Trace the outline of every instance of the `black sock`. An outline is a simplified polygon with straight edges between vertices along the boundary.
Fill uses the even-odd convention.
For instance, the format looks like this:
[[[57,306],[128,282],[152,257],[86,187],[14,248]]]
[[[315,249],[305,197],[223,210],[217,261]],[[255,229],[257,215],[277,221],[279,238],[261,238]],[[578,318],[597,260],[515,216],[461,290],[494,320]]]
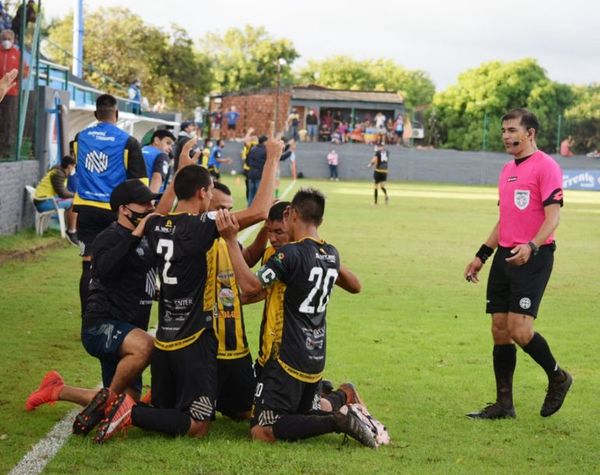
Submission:
[[[188,433],[191,423],[190,416],[176,409],[161,409],[145,406],[137,405],[132,408],[132,421],[133,425],[142,428],[156,431],[174,436],[184,435]]]
[[[386,198],[387,196],[387,192],[386,188],[382,186],[381,189],[383,192],[385,196]]]
[[[503,345],[495,345],[493,351],[493,363],[497,392],[497,402],[502,406],[508,408],[513,406],[512,390],[513,376],[516,366],[516,346],[513,344],[507,344]]]
[[[562,376],[562,373],[555,359],[552,354],[547,341],[538,333],[534,333],[533,337],[528,344],[522,347],[524,351],[530,355],[544,370],[550,379]]]
[[[81,314],[83,315],[87,298],[89,291],[89,283],[91,276],[91,261],[82,261],[82,273],[80,279],[79,292],[80,296]]]
[[[378,190],[379,189],[375,188],[374,193],[374,203],[377,204],[378,198]]]
[[[274,423],[273,427],[273,433],[276,439],[291,441],[308,438],[337,431],[337,426],[335,422],[333,414],[323,415],[307,415],[289,414],[283,416]]]
[[[320,396],[325,400],[329,401],[332,406],[332,409],[334,412],[339,410],[346,402],[346,396],[344,392],[340,390],[336,390],[328,394]]]

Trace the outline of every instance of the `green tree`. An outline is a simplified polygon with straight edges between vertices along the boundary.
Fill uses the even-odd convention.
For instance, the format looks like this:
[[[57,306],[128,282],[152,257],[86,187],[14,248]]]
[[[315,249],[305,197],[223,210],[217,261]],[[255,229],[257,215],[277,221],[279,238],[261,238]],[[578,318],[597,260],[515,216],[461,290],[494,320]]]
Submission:
[[[276,86],[277,64],[279,59],[284,59],[285,63],[280,67],[280,78],[282,84],[290,84],[293,80],[291,68],[292,64],[299,56],[291,41],[284,39],[274,39],[269,35],[264,27],[254,27],[247,24],[243,29],[231,28],[222,35],[215,33],[207,33],[200,43],[202,52],[211,60],[213,69],[213,92],[233,92],[248,89]]]
[[[573,94],[568,86],[551,81],[542,67],[533,59],[524,59],[507,63],[496,61],[485,63],[477,68],[466,71],[459,75],[458,82],[434,96],[433,106],[429,112],[430,134],[435,145],[462,150],[481,150],[485,137],[487,150],[503,150],[500,132],[500,120],[503,114],[512,108],[525,107],[533,111],[540,118],[541,128],[537,142],[540,147],[550,152],[554,152],[556,140],[556,128],[558,117],[573,101]]]
[[[600,148],[600,83],[596,83],[585,86],[576,86],[572,89],[575,96],[574,104],[566,110],[565,115],[567,122],[562,135],[561,139],[568,135],[572,135],[575,141],[575,150],[580,153],[596,150]]]
[[[168,33],[145,23],[142,18],[123,7],[99,8],[86,16],[84,43],[84,78],[97,88],[126,98],[128,84],[137,77],[143,82],[143,93],[151,103],[162,97],[173,106],[183,109],[192,109],[209,92],[210,76],[208,59],[194,50],[193,43],[184,30],[174,25]],[[69,14],[63,18],[55,21],[48,27],[48,42],[44,51],[52,60],[67,65],[71,63],[73,15]]]
[[[388,59],[374,59],[359,61],[347,56],[334,56],[321,61],[310,60],[307,65],[299,73],[299,81],[306,83],[313,83],[328,87],[339,89],[389,91],[399,92],[404,98],[408,108],[431,103],[435,90],[435,86],[426,72],[419,70],[409,70]]]

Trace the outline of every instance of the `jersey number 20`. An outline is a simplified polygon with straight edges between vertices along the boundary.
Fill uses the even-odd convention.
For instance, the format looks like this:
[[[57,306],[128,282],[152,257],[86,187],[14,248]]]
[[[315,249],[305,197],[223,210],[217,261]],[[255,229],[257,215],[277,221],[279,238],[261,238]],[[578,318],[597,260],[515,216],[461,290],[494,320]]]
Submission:
[[[168,271],[171,265],[170,261],[173,256],[174,250],[174,246],[173,241],[166,239],[159,239],[157,247],[157,252],[159,255],[163,254],[164,249],[164,259],[165,263],[162,274],[162,280],[163,284],[172,285],[178,284],[177,277],[168,276]]]
[[[318,304],[316,308],[316,312],[321,312],[325,311],[329,298],[331,290],[337,278],[338,274],[337,269],[328,269],[323,278],[324,269],[320,267],[313,267],[311,270],[308,281],[310,282],[314,282],[314,285],[306,299],[301,304],[299,308],[299,312],[314,314],[317,294],[320,291],[320,296],[318,299]]]

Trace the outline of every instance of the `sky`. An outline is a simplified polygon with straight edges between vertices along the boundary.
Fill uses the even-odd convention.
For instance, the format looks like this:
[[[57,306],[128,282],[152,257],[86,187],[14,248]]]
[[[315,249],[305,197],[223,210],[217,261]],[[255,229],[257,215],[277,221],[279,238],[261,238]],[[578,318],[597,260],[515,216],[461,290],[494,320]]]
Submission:
[[[84,12],[90,12],[101,6],[126,6],[152,25],[168,28],[173,22],[185,28],[193,39],[198,39],[208,32],[223,32],[231,27],[264,26],[273,37],[290,39],[301,56],[294,65],[302,66],[310,59],[320,60],[335,55],[348,55],[357,59],[388,58],[409,69],[421,69],[429,73],[439,91],[457,82],[459,73],[491,60],[511,61],[527,57],[536,58],[552,80],[574,84],[600,83],[600,2],[589,0],[504,0],[500,1],[480,0],[392,0],[372,2],[361,0],[218,0],[214,1],[86,0]],[[62,17],[73,8],[74,0],[42,0],[47,18]]]

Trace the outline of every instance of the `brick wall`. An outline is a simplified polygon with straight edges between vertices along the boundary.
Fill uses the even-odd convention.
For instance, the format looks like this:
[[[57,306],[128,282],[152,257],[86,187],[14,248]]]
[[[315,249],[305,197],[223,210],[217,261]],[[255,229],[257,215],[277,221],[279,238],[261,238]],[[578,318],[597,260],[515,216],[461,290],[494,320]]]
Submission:
[[[39,178],[39,162],[36,160],[26,160],[17,162],[0,163],[0,234],[10,234],[20,230],[26,227],[33,226],[34,222],[34,217],[33,206],[29,201],[28,196],[25,190],[25,185],[30,185],[35,186]]]
[[[225,114],[233,104],[237,109],[240,114],[240,119],[238,123],[236,135],[242,136],[249,127],[254,127],[256,135],[268,134],[270,122],[274,120],[274,115],[277,96],[275,92],[268,92],[244,95],[231,95],[222,97],[222,109]],[[282,90],[279,95],[279,113],[276,127],[276,131],[283,131],[287,117],[289,112],[291,95],[289,90]]]

